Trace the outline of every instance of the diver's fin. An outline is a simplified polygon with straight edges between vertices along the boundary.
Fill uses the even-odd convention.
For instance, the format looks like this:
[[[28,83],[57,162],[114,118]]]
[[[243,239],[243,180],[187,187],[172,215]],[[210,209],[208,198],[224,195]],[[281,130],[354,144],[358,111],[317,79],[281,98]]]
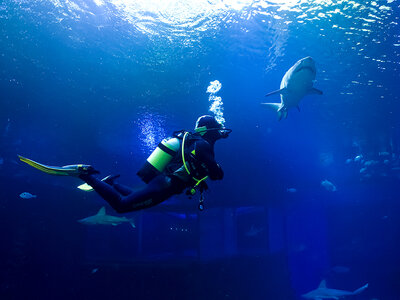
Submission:
[[[265,97],[270,96],[276,94],[282,94],[282,92],[284,92],[286,88],[281,88],[283,89],[276,90],[265,95]]]
[[[54,175],[68,176],[69,174],[67,170],[63,170],[62,167],[60,167],[48,166],[34,161],[24,157],[18,155],[19,159],[23,162],[24,162],[33,167],[43,172]]]
[[[116,175],[109,175],[102,179],[101,181],[103,181],[110,185],[112,185],[114,180],[121,176],[118,174]],[[80,185],[77,188],[84,191],[89,192],[93,191],[94,189],[89,184],[85,183]]]
[[[358,294],[365,290],[368,286],[368,283],[366,284],[362,287],[354,291],[353,294],[354,295]]]
[[[77,188],[84,191],[89,192],[94,191],[94,190],[89,184],[85,183],[80,185]]]
[[[308,92],[308,94],[313,94],[322,95],[323,93],[322,91],[317,89],[313,87],[314,88],[311,88]]]
[[[89,165],[80,164],[63,166],[62,167],[54,166],[50,166],[39,163],[27,158],[26,158],[19,155],[18,156],[20,160],[37,169],[48,174],[54,175],[65,176],[78,176],[82,174],[92,174],[99,173],[99,172]]]
[[[97,214],[99,216],[104,216],[106,213],[104,205],[103,207],[101,207]]]

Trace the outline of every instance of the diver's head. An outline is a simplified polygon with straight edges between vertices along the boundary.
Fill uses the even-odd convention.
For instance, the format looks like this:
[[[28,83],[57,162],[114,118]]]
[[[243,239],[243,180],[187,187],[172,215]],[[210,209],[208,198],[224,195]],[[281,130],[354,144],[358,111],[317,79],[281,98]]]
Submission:
[[[215,119],[215,117],[208,115],[203,115],[197,119],[195,127],[195,132],[197,133],[205,139],[211,142],[214,142],[219,139],[228,137],[231,131],[231,130],[226,128],[220,123]]]

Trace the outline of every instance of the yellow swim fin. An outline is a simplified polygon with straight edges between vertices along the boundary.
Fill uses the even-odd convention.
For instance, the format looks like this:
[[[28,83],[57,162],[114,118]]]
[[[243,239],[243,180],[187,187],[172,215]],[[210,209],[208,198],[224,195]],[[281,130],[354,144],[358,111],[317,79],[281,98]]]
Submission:
[[[79,189],[87,192],[90,192],[94,190],[89,184],[85,183],[83,184],[82,184],[76,187]]]
[[[94,191],[93,187],[86,183],[77,186],[77,188],[83,191],[88,192]],[[117,178],[121,176],[119,175],[109,175],[105,177],[100,181],[103,181],[110,184]]]
[[[83,164],[69,165],[60,167],[56,166],[50,166],[39,163],[27,158],[26,158],[19,155],[18,156],[20,160],[37,169],[48,174],[54,175],[65,176],[78,176],[82,174],[92,174],[99,173],[99,172],[95,170],[92,166]]]

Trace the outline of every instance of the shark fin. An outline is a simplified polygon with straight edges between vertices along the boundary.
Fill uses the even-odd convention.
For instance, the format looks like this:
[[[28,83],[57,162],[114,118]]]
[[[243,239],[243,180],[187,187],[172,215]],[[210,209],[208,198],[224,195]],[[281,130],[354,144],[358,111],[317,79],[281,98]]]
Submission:
[[[279,121],[283,119],[286,119],[288,115],[288,111],[286,110],[278,110],[278,117]]]
[[[271,110],[277,111],[278,117],[279,122],[282,119],[286,119],[288,114],[287,109],[281,109],[283,108],[281,103],[261,103],[261,105],[263,105],[268,108],[273,109]]]
[[[262,103],[260,104],[275,111],[278,111],[281,107],[281,103]]]
[[[319,288],[326,288],[326,280],[322,280],[318,287]]]
[[[134,221],[134,218],[130,218],[132,219],[129,219],[129,222],[132,227],[132,228],[136,228]]]
[[[104,205],[98,212],[97,215],[102,216],[104,216],[106,213]]]
[[[322,95],[323,93],[322,91],[317,89],[313,87],[314,88],[311,88],[308,92],[308,94],[313,94]]]
[[[354,291],[353,294],[354,295],[358,294],[365,290],[368,286],[368,283],[366,284],[362,287]]]
[[[276,94],[280,94],[285,91],[286,88],[282,88],[282,89],[277,90],[269,93],[265,95],[266,97],[272,95]]]

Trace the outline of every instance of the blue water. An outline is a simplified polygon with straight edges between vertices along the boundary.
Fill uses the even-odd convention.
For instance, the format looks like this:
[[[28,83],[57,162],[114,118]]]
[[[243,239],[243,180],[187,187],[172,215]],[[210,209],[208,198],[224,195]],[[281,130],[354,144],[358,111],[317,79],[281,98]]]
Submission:
[[[399,188],[400,178],[400,33],[399,29],[400,5],[398,0],[357,1],[321,0],[260,1],[98,0],[11,0],[0,3],[0,241],[0,299],[301,299],[301,295],[315,289],[324,278],[328,287],[350,291],[369,283],[368,289],[353,299],[400,300],[400,218]],[[86,226],[75,221],[94,214],[104,205],[108,214],[117,215],[98,195],[75,189],[81,182],[76,178],[55,177],[40,172],[18,161],[17,153],[50,165],[90,163],[104,174],[121,174],[120,182],[134,187],[142,183],[135,174],[160,140],[180,129],[192,130],[198,116],[210,113],[210,96],[221,97],[220,112],[233,132],[228,139],[216,142],[216,158],[226,172],[223,180],[209,183],[210,189],[205,194],[205,211],[198,211],[198,194],[191,199],[181,195],[170,199],[156,207],[126,216],[136,218],[136,230],[128,224],[116,226]],[[275,113],[261,107],[260,102],[279,102],[278,96],[263,97],[279,87],[283,75],[297,60],[311,55],[316,62],[317,74],[315,84],[325,94],[306,96],[300,104],[301,111],[291,110],[287,119],[278,121]],[[216,94],[207,93],[207,87],[216,79],[223,85]],[[324,179],[334,184],[336,191],[330,191],[320,184]],[[27,200],[18,196],[24,191],[38,196]]]

